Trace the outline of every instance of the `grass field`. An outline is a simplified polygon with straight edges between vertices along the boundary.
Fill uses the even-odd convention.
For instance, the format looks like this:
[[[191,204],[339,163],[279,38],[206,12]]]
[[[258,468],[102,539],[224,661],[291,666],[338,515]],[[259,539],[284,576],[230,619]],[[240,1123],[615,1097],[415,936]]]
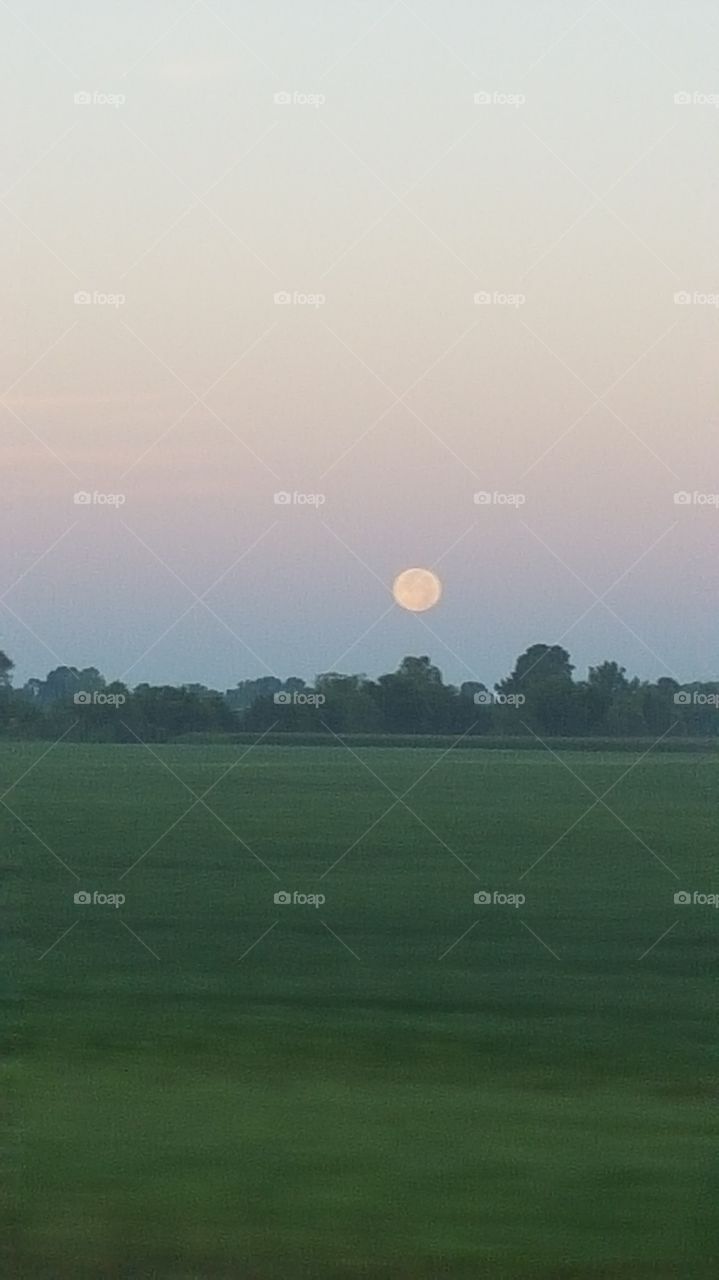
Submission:
[[[12,1225],[3,1274],[45,1278],[125,1277],[350,1280],[516,1280],[699,1280],[717,1275],[717,975],[719,912],[706,904],[674,905],[675,891],[717,892],[717,763],[708,757],[495,751],[364,750],[222,746],[83,746],[27,744],[0,748],[0,792],[7,792],[0,818],[10,977],[6,990],[4,1201]],[[123,906],[74,903],[77,891],[125,894]],[[324,904],[274,904],[277,891],[325,895]],[[525,895],[524,904],[474,904],[477,891]]]

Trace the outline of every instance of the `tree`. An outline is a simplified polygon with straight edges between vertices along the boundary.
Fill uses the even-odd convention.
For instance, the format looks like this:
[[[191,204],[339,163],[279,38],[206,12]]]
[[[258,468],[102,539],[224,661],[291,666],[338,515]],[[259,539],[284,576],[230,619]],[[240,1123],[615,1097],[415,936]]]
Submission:
[[[525,692],[528,684],[539,684],[551,679],[557,679],[571,684],[573,669],[569,653],[558,645],[549,646],[539,643],[531,646],[517,659],[514,669],[508,677],[497,685],[498,691],[507,694],[516,694]]]
[[[48,673],[41,687],[40,698],[43,703],[47,704],[63,700],[70,699],[83,688],[79,680],[79,671],[76,667],[61,666]]]
[[[319,675],[315,683],[316,692],[327,700],[319,709],[319,718],[335,732],[349,732],[366,733],[381,730],[382,724],[381,713],[373,693],[374,686],[362,675],[348,675],[332,672]]]
[[[531,646],[518,658],[512,673],[495,687],[499,693],[521,699],[522,718],[548,734],[567,735],[574,731],[576,708],[572,675],[573,669],[569,653],[559,645],[549,646],[539,643]]]
[[[150,738],[165,740],[176,734],[215,731],[230,731],[236,728],[236,723],[231,711],[222,697],[211,692],[200,695],[172,686],[152,686],[142,683],[133,692],[118,719],[125,722],[141,739]]]
[[[227,690],[224,696],[229,707],[234,711],[241,713],[250,708],[257,699],[271,697],[283,688],[282,682],[279,678],[272,676],[265,676],[254,680],[240,681],[234,689]],[[304,687],[304,682],[298,682]]]
[[[386,731],[403,733],[433,733],[449,731],[455,718],[456,690],[443,684],[441,673],[427,656],[409,657],[403,659],[396,673],[381,676],[374,687],[376,699],[382,713],[383,725]]]
[[[590,666],[587,681],[577,685],[577,701],[582,710],[584,723],[588,732],[600,732],[605,728],[607,716],[613,704],[621,700],[626,696],[629,686],[624,668],[613,661],[606,661],[595,667]]]
[[[522,652],[509,675],[494,687],[501,697],[481,697],[489,691],[480,680],[465,681],[459,688],[444,683],[441,671],[426,654],[404,656],[396,671],[371,679],[364,675],[331,671],[317,675],[314,687],[295,675],[283,681],[272,675],[244,681],[223,695],[202,684],[154,686],[142,684],[132,691],[119,681],[108,685],[97,667],[58,666],[43,679],[31,678],[17,691],[11,687],[12,660],[0,650],[0,735],[57,740],[68,732],[87,741],[171,740],[192,733],[230,734],[238,729],[313,734],[329,731],[339,734],[479,734],[520,735],[532,729],[540,736],[561,737],[595,734],[616,737],[657,739],[667,734],[719,739],[719,682],[693,682],[682,685],[665,675],[652,682],[628,677],[625,668],[610,659],[589,668],[586,679],[575,682],[569,653],[559,645],[537,644]]]
[[[0,689],[9,689],[11,685],[11,677],[14,666],[13,661],[2,651],[0,651]]]

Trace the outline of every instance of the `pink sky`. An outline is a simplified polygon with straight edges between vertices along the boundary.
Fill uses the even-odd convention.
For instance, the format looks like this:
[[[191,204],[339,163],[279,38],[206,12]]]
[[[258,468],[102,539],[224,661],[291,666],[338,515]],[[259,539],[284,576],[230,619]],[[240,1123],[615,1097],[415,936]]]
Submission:
[[[464,2],[443,13],[427,1],[315,6],[313,23],[279,0],[242,22],[229,1],[193,9],[129,4],[121,24],[90,6],[81,35],[45,0],[4,17],[11,70],[3,93],[22,91],[28,110],[7,143],[0,212],[4,235],[5,317],[0,334],[0,436],[7,498],[0,514],[1,641],[24,679],[63,662],[98,665],[108,677],[230,685],[249,675],[394,668],[406,652],[429,652],[451,679],[497,680],[530,643],[562,641],[581,670],[610,656],[645,676],[714,677],[719,477],[716,405],[716,198],[711,165],[717,121],[711,6],[699,3],[690,15],[644,0],[579,16],[574,3],[519,4],[484,13]],[[445,586],[441,605],[420,619],[389,607],[393,576],[408,565],[436,566]],[[74,504],[76,491],[123,496],[124,504]],[[522,496],[524,501],[476,505],[478,491]],[[278,490],[325,499],[277,506]],[[677,506],[677,490],[700,496]]]

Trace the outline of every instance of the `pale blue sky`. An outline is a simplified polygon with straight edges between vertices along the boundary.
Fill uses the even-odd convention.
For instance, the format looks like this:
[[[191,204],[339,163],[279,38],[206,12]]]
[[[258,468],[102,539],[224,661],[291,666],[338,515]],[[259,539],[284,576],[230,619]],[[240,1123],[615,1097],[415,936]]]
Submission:
[[[15,658],[21,680],[63,662],[99,665],[109,677],[229,685],[248,675],[393,668],[406,652],[429,652],[450,678],[496,680],[530,642],[562,640],[580,669],[610,656],[646,676],[715,677],[718,509],[709,503],[675,506],[674,491],[719,492],[715,364],[719,308],[702,300],[719,289],[716,247],[717,197],[712,162],[719,125],[715,6],[641,2],[403,3],[69,3],[12,0],[0,10],[3,52],[0,208],[5,303],[0,334],[0,437],[6,480],[0,523],[0,645]],[[434,565],[445,583],[441,605],[422,619],[389,608],[391,580],[403,567]],[[474,505],[476,490],[525,495],[524,505]],[[276,490],[324,495],[323,506],[274,504]],[[76,491],[123,495],[123,506],[74,504]],[[524,295],[522,305],[475,306],[475,293]],[[278,291],[323,297],[322,305],[275,305]],[[76,292],[124,297],[120,306],[75,304]]]

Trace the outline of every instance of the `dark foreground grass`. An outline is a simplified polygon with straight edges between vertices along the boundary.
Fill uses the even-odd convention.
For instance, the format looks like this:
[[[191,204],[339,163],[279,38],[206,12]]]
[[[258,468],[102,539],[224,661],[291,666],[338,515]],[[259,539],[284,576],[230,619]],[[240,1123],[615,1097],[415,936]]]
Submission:
[[[531,753],[305,749],[206,747],[57,746],[23,777],[46,747],[25,745],[0,751],[0,793],[13,785],[0,818],[10,969],[5,1066],[6,1274],[30,1277],[125,1277],[350,1280],[490,1280],[699,1280],[717,1275],[716,989],[719,912],[707,905],[674,905],[675,891],[716,892],[716,763],[675,755],[639,757],[567,754]],[[122,907],[74,904],[78,890],[125,894]],[[478,890],[525,894],[523,905],[474,905]],[[326,896],[322,906],[274,903],[279,890]],[[235,764],[200,804],[195,800]]]

